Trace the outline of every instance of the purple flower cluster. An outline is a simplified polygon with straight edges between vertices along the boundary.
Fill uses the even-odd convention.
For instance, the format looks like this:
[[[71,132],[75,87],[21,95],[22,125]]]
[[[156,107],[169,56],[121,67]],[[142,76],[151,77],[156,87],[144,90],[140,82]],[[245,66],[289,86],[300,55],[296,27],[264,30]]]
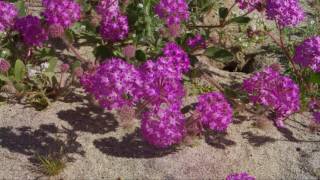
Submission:
[[[238,3],[239,8],[243,10],[247,9],[248,10],[250,11],[255,9],[255,7],[256,9],[258,5],[261,4],[261,0],[236,0],[236,3]]]
[[[101,16],[105,16],[114,17],[118,15],[120,11],[119,4],[119,0],[100,0],[100,1],[96,8],[97,14],[98,12]]]
[[[205,40],[203,38],[200,34],[197,34],[193,37],[188,38],[187,43],[188,46],[193,49],[198,47],[205,48],[206,46]]]
[[[180,111],[182,100],[185,94],[182,81],[182,73],[187,72],[189,68],[189,59],[186,53],[177,45],[173,43],[169,43],[163,48],[164,54],[155,61],[149,60],[137,68],[119,59],[113,58],[98,67],[94,73],[82,75],[81,82],[86,91],[94,95],[103,107],[110,109],[118,109],[125,106],[131,107],[136,106],[141,113],[142,121],[141,130],[143,135],[149,143],[162,148],[176,143],[181,140],[185,132],[184,127],[184,117]]]
[[[188,72],[190,68],[190,61],[188,55],[180,46],[175,43],[171,42],[168,42],[163,49],[164,57],[167,58],[170,63],[172,63],[171,66],[171,67],[175,67],[178,73],[180,73],[180,74]]]
[[[199,96],[198,99],[198,103],[196,107],[197,114],[198,112],[199,114],[201,119],[200,119],[203,125],[208,127],[213,130],[220,131],[225,131],[230,123],[232,122],[233,111],[230,105],[225,98],[224,95],[218,92],[213,92],[211,93],[207,93]]]
[[[133,65],[129,64],[122,60],[115,58],[107,59],[105,63],[104,63],[98,67],[95,73],[83,75],[81,79],[81,83],[86,91],[94,95],[101,105],[101,106],[110,110],[113,109],[118,109],[125,105],[131,106],[139,99],[139,95],[140,87],[142,84],[139,73]]]
[[[275,112],[276,116],[276,125],[279,127],[283,127],[283,120],[300,109],[300,94],[299,87],[293,80],[286,76],[282,76],[278,71],[268,67],[262,71],[255,74],[251,77],[247,79],[243,82],[243,88],[248,94],[251,101],[265,106],[269,108]]]
[[[185,122],[184,115],[180,112],[181,104],[163,104],[160,106],[153,106],[150,110],[143,113],[142,116],[142,121],[141,128],[143,137],[151,144],[159,148],[165,148],[169,146],[177,143],[181,141],[184,136],[186,131],[185,128]]]
[[[1,59],[0,57],[0,73],[7,73],[9,70],[11,66],[9,62],[4,59]]]
[[[255,180],[255,177],[251,176],[247,173],[245,172],[241,172],[243,173],[234,173],[227,176],[226,180]]]
[[[189,19],[190,14],[188,8],[189,8],[187,2],[184,0],[160,0],[160,2],[156,5],[155,9],[155,13],[161,18],[165,20],[167,25],[178,24]]]
[[[312,70],[316,72],[320,72],[320,36],[316,36],[309,38],[296,47],[295,51],[295,55],[293,59],[294,61],[304,67],[308,67],[312,69]]]
[[[313,100],[309,102],[309,108],[312,113],[313,113],[314,121],[315,123],[320,124],[320,100]]]
[[[268,19],[271,20],[275,20],[277,23],[281,28],[291,26],[295,26],[299,24],[300,22],[304,20],[304,12],[302,8],[300,7],[299,0],[266,0],[266,14]]]
[[[35,16],[28,15],[28,16],[18,19],[16,21],[14,26],[17,31],[21,34],[23,40],[27,45],[32,46],[39,46],[43,44],[48,38],[48,35],[46,31],[42,26],[41,22],[39,18]]]
[[[16,8],[14,4],[5,2],[4,1],[0,1],[0,32],[12,27],[14,25],[14,21],[18,14],[18,10]]]
[[[104,40],[108,41],[113,42],[119,41],[124,39],[128,36],[129,30],[128,21],[126,16],[122,15],[119,13],[118,15],[111,17],[113,16],[103,16],[102,21],[100,28],[100,33]]]
[[[72,0],[43,0],[42,3],[44,8],[43,17],[44,15],[46,21],[49,25],[58,24],[65,28],[67,28],[71,26],[76,22],[80,20],[81,16],[81,9],[80,5],[76,2]]]
[[[97,11],[102,17],[100,29],[100,33],[104,40],[112,42],[120,41],[124,39],[128,36],[129,30],[128,21],[127,16],[123,15],[120,11],[119,5],[119,1],[117,0],[101,0],[98,5],[96,9]]]

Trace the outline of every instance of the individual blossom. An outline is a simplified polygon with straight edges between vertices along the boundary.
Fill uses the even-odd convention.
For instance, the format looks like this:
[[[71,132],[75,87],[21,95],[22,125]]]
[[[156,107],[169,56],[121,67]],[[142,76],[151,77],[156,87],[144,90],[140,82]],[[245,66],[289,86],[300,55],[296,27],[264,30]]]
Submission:
[[[266,14],[268,19],[271,20],[275,20],[276,22],[281,28],[286,27],[292,27],[297,26],[300,22],[304,20],[304,12],[299,3],[299,0],[266,0]]]
[[[168,31],[170,36],[174,38],[179,37],[181,33],[181,25],[179,24],[171,24],[173,25],[168,25]]]
[[[297,46],[295,50],[295,54],[293,60],[298,64],[299,64],[304,67],[308,67],[312,69],[312,70],[316,72],[320,72],[320,36],[315,36],[305,40],[299,45]]]
[[[14,25],[14,21],[16,18],[18,14],[18,10],[17,9],[13,3],[3,2],[5,1],[0,1],[0,32],[3,31],[4,31],[10,28]]]
[[[184,0],[160,0],[160,2],[156,5],[155,10],[155,12],[160,18],[165,20],[167,25],[179,24],[184,21],[188,20],[190,15],[187,2]]]
[[[300,110],[300,92],[299,87],[293,80],[286,76],[281,75],[279,72],[271,67],[268,67],[262,71],[254,74],[253,76],[243,81],[243,86],[244,90],[248,93],[250,100],[254,103],[260,104],[264,106],[269,108],[275,112],[276,117],[275,122],[278,127],[283,127],[283,121],[290,115]]]
[[[54,24],[58,24],[64,27],[64,28],[68,28],[74,24],[76,22],[80,20],[81,16],[81,8],[79,4],[73,0],[42,0],[42,2],[44,9],[43,15],[45,18],[46,22],[50,25]]]
[[[205,48],[206,46],[205,41],[201,35],[199,34],[197,34],[193,37],[191,37],[187,39],[187,45],[191,48],[193,49],[198,47]]]
[[[1,59],[0,57],[0,73],[7,73],[9,70],[11,66],[9,62],[4,59]]]
[[[42,26],[41,22],[39,18],[35,16],[28,15],[28,16],[21,18],[16,20],[14,28],[21,34],[23,40],[27,45],[32,46],[41,46],[47,39],[48,41],[48,35],[46,31]]]
[[[50,36],[50,37],[54,38],[58,38],[63,36],[65,31],[63,27],[64,26],[62,26],[59,24],[53,24],[48,27],[48,32]]]
[[[106,16],[113,17],[118,15],[120,11],[119,4],[119,0],[100,0],[99,3],[96,8],[97,13],[101,15],[102,16]]]
[[[81,83],[85,90],[91,94],[94,95],[101,105],[103,107],[109,110],[115,109],[119,109],[125,105],[131,106],[140,99],[139,94],[141,87],[142,81],[141,83],[140,75],[133,65],[129,64],[122,60],[117,58],[106,59],[106,62],[97,67],[96,71],[90,74],[86,74],[81,77]]]
[[[180,112],[181,104],[162,104],[158,106],[154,106],[147,111],[142,114],[141,131],[144,138],[147,142],[156,147],[161,148],[166,148],[172,145],[180,142],[183,138],[186,132],[185,127],[185,120],[184,115]]]
[[[210,129],[218,131],[225,131],[230,123],[232,122],[232,118],[233,112],[231,107],[227,100],[225,99],[224,95],[218,92],[210,92],[212,93],[207,93],[199,96],[198,99],[198,103],[196,107],[196,110],[199,115],[201,123],[205,126],[208,126]]]
[[[70,69],[70,65],[68,64],[64,63],[60,65],[60,71],[63,73],[65,73]]]
[[[135,57],[136,47],[133,45],[128,45],[124,47],[122,51],[122,52],[125,57],[129,59]]]
[[[237,5],[238,3],[239,8],[243,10],[247,9],[247,10],[251,11],[255,9],[261,5],[261,0],[236,0]]]
[[[119,15],[112,17],[106,16],[102,18],[102,22],[100,28],[100,33],[104,40],[112,42],[123,40],[128,36],[129,30],[128,21],[126,16],[119,14]]]
[[[234,173],[227,176],[226,180],[255,180],[255,177],[251,176],[247,173],[245,172],[241,172],[243,173]]]

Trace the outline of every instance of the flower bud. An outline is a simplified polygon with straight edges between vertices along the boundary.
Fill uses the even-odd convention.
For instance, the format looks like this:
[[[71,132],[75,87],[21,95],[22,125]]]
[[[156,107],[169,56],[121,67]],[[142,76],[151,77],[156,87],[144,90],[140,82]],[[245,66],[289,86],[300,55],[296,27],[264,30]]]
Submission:
[[[65,64],[61,64],[60,69],[61,73],[63,73],[67,72],[70,68],[69,64],[63,63]]]
[[[7,73],[9,70],[11,66],[9,62],[3,59],[0,59],[0,73]]]

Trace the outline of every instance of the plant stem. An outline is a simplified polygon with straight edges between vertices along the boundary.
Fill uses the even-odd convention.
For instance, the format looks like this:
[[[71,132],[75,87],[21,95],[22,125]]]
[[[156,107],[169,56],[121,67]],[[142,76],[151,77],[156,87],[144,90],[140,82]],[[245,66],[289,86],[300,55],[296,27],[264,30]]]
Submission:
[[[82,57],[78,51],[72,44],[72,43],[69,42],[65,36],[64,36],[62,37],[61,38],[66,45],[70,51],[72,51],[77,58],[78,59],[83,63],[88,62],[90,61]]]

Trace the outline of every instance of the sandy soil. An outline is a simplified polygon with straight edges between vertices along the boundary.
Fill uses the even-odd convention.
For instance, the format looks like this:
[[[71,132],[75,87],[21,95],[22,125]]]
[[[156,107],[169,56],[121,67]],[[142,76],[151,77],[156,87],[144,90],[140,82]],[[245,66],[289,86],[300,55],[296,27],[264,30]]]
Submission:
[[[309,120],[307,114],[299,114],[287,120],[287,129],[277,130],[271,123],[263,129],[259,129],[254,126],[254,120],[247,115],[236,118],[226,134],[207,133],[204,139],[195,147],[182,146],[164,150],[158,150],[151,147],[140,138],[139,131],[128,134],[119,128],[115,116],[96,107],[90,106],[83,95],[76,94],[62,102],[53,103],[47,110],[39,112],[30,107],[18,104],[0,105],[0,179],[49,179],[37,171],[34,159],[35,155],[62,152],[69,157],[66,169],[59,175],[51,179],[114,179],[118,178],[131,179],[222,179],[232,172],[246,171],[260,179],[320,179],[320,133],[311,133],[308,127]]]

